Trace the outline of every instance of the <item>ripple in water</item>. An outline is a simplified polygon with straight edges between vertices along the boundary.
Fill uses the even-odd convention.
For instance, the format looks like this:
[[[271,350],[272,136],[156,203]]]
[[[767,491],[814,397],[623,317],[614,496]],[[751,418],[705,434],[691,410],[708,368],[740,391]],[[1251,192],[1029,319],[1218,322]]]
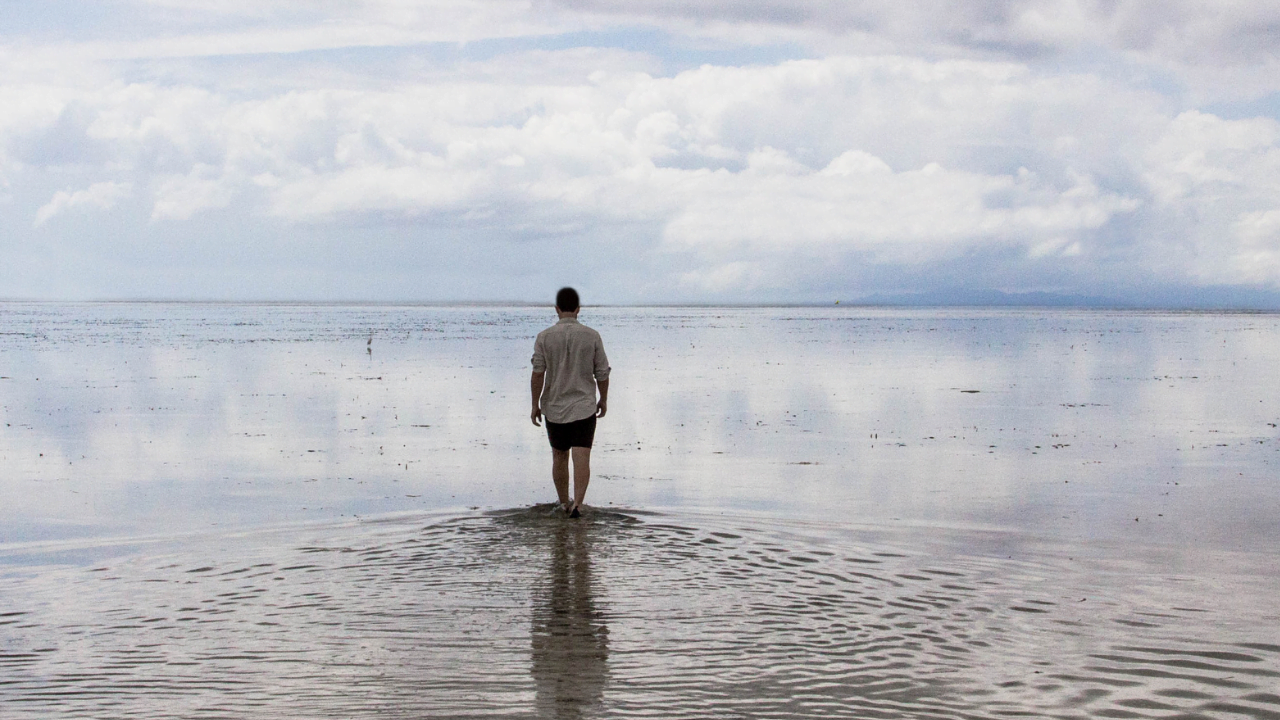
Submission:
[[[1073,718],[1280,718],[1280,646],[1224,631],[1228,620],[1201,608],[1153,608],[1137,598],[1075,598],[1077,579],[1058,568],[979,557],[946,558],[755,519],[597,511],[578,522],[566,521],[545,506],[430,522],[395,521],[312,530],[306,543],[222,537],[97,567],[8,572],[0,615],[0,705],[6,718],[454,717],[750,717],[965,718],[1019,716]]]

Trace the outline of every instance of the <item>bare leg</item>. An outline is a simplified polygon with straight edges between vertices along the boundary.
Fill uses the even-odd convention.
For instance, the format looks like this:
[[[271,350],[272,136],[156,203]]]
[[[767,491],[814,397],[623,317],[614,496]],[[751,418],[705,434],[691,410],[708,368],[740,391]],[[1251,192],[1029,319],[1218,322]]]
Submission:
[[[553,459],[552,470],[553,481],[560,503],[567,507],[569,503],[569,474],[570,452],[552,448]]]
[[[581,506],[584,500],[590,477],[590,458],[591,448],[585,447],[571,447],[574,476],[574,505]]]

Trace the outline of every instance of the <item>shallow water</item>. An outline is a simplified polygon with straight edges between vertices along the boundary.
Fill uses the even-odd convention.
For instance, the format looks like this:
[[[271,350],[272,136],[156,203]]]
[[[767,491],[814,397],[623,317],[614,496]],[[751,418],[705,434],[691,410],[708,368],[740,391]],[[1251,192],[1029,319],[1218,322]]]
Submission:
[[[1213,581],[1140,572],[1121,563],[1076,567],[1062,559],[1012,560],[923,549],[873,530],[742,517],[596,510],[578,523],[540,506],[457,517],[435,516],[192,539],[178,547],[87,568],[46,569],[9,576],[6,600],[21,611],[6,617],[1,694],[8,717],[421,717],[426,716],[661,717],[1207,717],[1280,715],[1280,656],[1273,607],[1240,607],[1238,593],[1275,593],[1274,583],[1218,572]]]
[[[588,517],[577,524],[552,515],[544,436],[527,422],[528,353],[547,312],[529,308],[7,304],[0,304],[0,668],[0,716],[21,717],[707,716],[756,717],[1280,717],[1278,418],[1280,317],[1269,315],[830,309],[588,309],[583,320],[603,332],[615,372],[609,414],[599,425]]]

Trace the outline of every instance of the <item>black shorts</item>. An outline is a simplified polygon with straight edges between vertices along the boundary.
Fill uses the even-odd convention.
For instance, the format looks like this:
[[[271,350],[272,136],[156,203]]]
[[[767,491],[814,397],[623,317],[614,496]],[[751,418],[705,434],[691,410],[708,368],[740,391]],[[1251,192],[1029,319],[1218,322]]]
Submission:
[[[591,448],[596,426],[596,418],[594,414],[586,418],[568,423],[554,423],[549,420],[545,422],[548,437],[552,448],[556,450],[567,451],[572,447],[580,447]]]

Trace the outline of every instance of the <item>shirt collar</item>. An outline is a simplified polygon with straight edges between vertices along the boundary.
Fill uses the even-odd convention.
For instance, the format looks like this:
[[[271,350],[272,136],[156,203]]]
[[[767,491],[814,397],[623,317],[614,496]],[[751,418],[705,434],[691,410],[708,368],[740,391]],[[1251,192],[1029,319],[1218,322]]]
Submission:
[[[560,324],[569,323],[577,324],[580,322],[576,318],[572,317],[559,318],[557,325]]]

